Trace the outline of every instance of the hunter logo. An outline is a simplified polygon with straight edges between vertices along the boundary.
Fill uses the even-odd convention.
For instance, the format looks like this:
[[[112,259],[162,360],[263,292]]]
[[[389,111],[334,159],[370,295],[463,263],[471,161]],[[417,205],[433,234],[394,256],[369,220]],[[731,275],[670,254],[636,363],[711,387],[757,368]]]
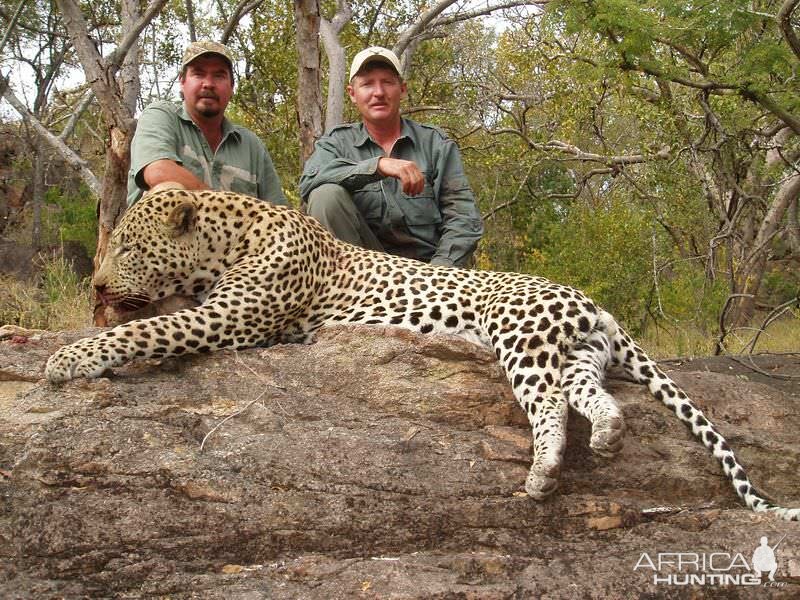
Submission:
[[[707,553],[689,552],[663,552],[653,555],[642,553],[633,569],[635,571],[652,572],[652,582],[657,585],[686,586],[690,585],[713,586],[725,586],[734,585],[779,587],[786,584],[775,582],[774,577],[779,566],[775,551],[785,538],[785,534],[777,543],[770,547],[767,536],[761,537],[760,544],[754,549],[750,563],[742,553],[716,552]]]

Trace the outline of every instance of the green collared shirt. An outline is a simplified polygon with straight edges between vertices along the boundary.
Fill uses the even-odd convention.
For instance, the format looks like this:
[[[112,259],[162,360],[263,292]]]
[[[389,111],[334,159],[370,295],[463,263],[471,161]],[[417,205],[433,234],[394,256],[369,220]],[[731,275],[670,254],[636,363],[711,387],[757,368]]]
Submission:
[[[131,167],[129,172],[127,202],[129,206],[138,200],[147,188],[143,178],[143,170],[149,164],[160,159],[169,159],[181,165],[213,189],[238,192],[279,204],[286,204],[280,181],[271,159],[264,145],[254,133],[225,119],[222,125],[223,137],[216,151],[212,151],[203,133],[191,119],[184,106],[165,101],[155,101],[141,113],[131,147]]]
[[[402,119],[401,135],[392,149],[391,157],[415,162],[425,177],[424,191],[416,196],[405,195],[398,179],[381,176],[377,171],[378,162],[385,152],[369,135],[362,122],[337,126],[316,142],[314,153],[306,163],[300,182],[300,194],[305,201],[314,188],[329,182],[340,185],[351,193],[355,204],[388,252],[419,259],[433,264],[463,266],[469,260],[483,232],[483,224],[462,165],[460,154],[456,144],[437,128]]]

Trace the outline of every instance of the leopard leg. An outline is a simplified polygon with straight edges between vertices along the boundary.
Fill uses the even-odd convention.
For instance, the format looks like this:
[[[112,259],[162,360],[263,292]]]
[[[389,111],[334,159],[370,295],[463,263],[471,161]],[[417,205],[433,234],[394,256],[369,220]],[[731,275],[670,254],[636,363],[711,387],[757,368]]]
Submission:
[[[610,361],[611,353],[608,336],[601,331],[592,331],[585,340],[576,346],[569,354],[562,374],[564,393],[570,406],[580,414],[587,418],[592,425],[592,436],[589,444],[594,453],[611,458],[621,450],[625,433],[625,421],[614,397],[603,389],[603,380],[606,367]]]
[[[509,331],[495,337],[493,343],[497,357],[505,369],[515,396],[528,417],[532,429],[533,443],[533,460],[525,485],[526,493],[539,501],[557,490],[566,442],[566,423],[568,406],[560,386],[560,363],[563,359],[556,345],[545,345],[532,350],[527,348],[527,338],[524,331]]]
[[[613,397],[602,388],[605,370],[611,358],[611,350],[608,336],[602,331],[594,330],[569,353],[562,375],[564,393],[570,406],[589,420],[592,426],[590,446],[596,454],[606,457],[612,457],[620,451],[623,445],[625,427],[623,415]]]
[[[525,490],[533,499],[541,500],[556,490],[563,460],[563,455],[566,443],[567,402],[560,390],[555,390],[550,395],[535,397],[527,412],[533,435],[533,460],[525,484]]]

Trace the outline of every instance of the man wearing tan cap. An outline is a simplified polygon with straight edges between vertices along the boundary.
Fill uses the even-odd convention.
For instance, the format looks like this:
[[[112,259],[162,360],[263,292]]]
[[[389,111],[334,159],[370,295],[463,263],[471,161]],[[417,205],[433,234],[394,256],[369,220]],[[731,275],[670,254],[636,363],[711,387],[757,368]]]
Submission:
[[[146,190],[165,182],[176,182],[188,189],[215,189],[239,192],[279,204],[287,204],[271,158],[263,144],[253,132],[230,122],[223,114],[232,96],[234,83],[232,53],[226,46],[212,41],[200,41],[189,44],[183,56],[179,80],[183,103],[179,105],[164,101],[157,101],[149,105],[139,118],[131,149],[131,165],[128,182],[128,206],[137,201]]]
[[[400,117],[400,104],[407,91],[397,56],[385,47],[370,47],[358,53],[352,62],[347,93],[361,115],[361,122],[337,126],[317,141],[314,152],[307,162],[300,180],[300,192],[309,214],[317,219],[338,238],[355,245],[446,266],[467,266],[483,231],[483,225],[463,168],[458,147],[441,130]]]

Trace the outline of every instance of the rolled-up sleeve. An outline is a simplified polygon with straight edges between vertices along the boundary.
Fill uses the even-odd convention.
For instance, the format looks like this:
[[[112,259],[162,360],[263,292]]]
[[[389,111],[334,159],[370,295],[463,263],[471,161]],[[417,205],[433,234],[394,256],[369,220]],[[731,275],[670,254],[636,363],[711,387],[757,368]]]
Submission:
[[[134,137],[131,146],[131,171],[136,184],[142,190],[148,189],[143,178],[143,171],[145,167],[156,160],[167,159],[174,161],[179,164],[182,162],[178,152],[175,119],[175,115],[165,108],[157,104],[146,107],[138,120]]]

